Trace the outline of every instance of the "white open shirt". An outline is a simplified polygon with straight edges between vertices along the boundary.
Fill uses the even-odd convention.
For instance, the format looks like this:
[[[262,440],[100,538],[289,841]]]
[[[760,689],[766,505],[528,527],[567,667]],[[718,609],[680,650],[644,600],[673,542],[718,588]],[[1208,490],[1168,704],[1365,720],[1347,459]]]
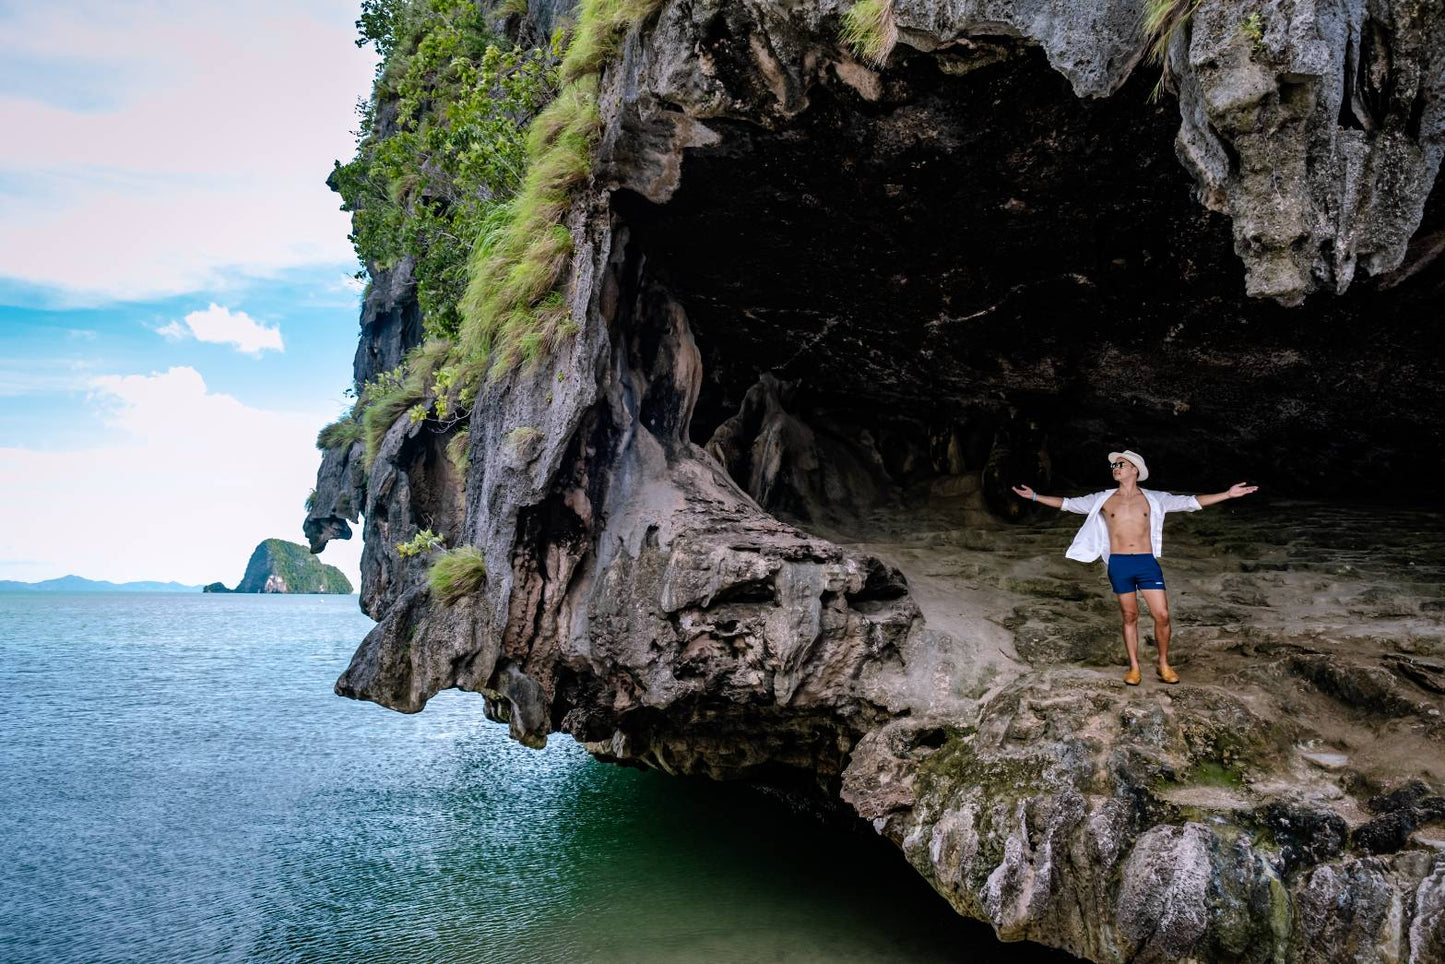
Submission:
[[[1110,554],[1107,525],[1100,512],[1104,502],[1118,490],[1110,489],[1088,495],[1063,499],[1062,510],[1087,515],[1065,555],[1069,558],[1086,563],[1102,558],[1106,565]],[[1196,511],[1202,508],[1195,495],[1178,495],[1140,487],[1140,492],[1144,495],[1150,506],[1150,531],[1152,552],[1155,557],[1162,557],[1162,536],[1164,516],[1169,511]]]

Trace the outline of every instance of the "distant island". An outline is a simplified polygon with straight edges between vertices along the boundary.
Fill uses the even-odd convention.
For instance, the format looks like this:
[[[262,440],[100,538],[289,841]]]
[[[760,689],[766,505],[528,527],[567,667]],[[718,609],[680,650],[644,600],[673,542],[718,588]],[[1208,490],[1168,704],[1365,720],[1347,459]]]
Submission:
[[[235,589],[229,589],[219,581],[202,587],[208,593],[280,593],[291,594],[314,593],[349,594],[354,591],[346,576],[336,567],[321,562],[304,546],[279,539],[267,539],[258,545],[251,556],[242,579]]]
[[[118,583],[100,580],[93,580],[72,575],[36,582],[25,582],[0,579],[0,592],[196,592],[201,590],[200,586],[183,584],[176,582],[141,581]]]

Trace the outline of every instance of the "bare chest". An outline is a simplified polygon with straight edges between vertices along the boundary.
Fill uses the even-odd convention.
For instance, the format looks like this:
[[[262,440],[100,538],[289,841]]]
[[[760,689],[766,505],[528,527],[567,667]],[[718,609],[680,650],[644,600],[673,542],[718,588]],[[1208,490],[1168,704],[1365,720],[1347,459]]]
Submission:
[[[1142,494],[1127,498],[1116,493],[1107,498],[1100,510],[1111,530],[1118,528],[1136,529],[1141,528],[1147,529],[1150,519],[1150,507],[1147,499]]]

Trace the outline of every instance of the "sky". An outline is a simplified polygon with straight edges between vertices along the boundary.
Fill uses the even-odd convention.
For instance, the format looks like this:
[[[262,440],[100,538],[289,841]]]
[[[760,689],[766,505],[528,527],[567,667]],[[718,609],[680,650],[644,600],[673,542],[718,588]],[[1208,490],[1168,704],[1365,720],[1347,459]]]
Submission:
[[[256,543],[272,536],[304,543],[301,525],[318,466],[315,433],[345,409],[357,334],[360,290],[346,216],[324,182],[334,162],[355,152],[356,102],[368,93],[376,55],[355,45],[358,3],[327,0],[250,0],[246,3],[0,0],[0,262],[0,578],[33,581],[69,574],[115,581],[237,582]],[[360,533],[321,555],[358,584]]]

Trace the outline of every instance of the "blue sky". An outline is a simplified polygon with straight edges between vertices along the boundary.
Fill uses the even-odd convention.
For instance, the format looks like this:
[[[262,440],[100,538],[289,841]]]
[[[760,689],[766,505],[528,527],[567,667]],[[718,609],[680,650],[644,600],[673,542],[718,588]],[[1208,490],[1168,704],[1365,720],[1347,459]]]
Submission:
[[[113,580],[237,581],[254,544],[271,536],[301,541],[300,524],[317,463],[314,432],[344,409],[358,327],[359,295],[345,217],[324,182],[334,160],[354,150],[355,103],[368,89],[375,57],[354,45],[357,5],[347,2],[75,2],[0,2],[0,202],[0,579],[38,580],[68,573]],[[323,555],[356,579],[359,537]]]

